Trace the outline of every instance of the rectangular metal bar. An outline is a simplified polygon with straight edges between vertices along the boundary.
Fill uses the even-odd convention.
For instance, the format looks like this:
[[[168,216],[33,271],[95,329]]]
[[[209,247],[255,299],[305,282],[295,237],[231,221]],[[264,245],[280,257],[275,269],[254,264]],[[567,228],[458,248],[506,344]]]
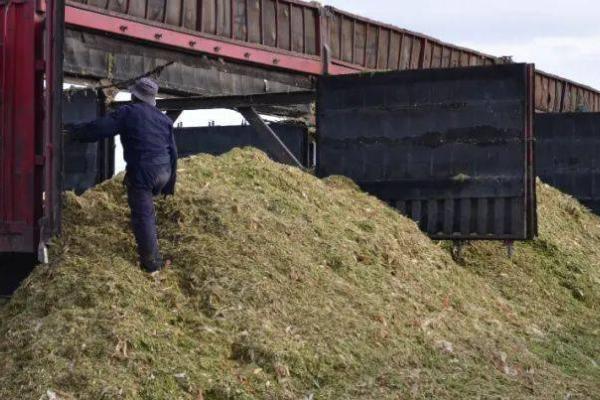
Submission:
[[[303,104],[308,104],[314,101],[317,94],[313,91],[297,91],[299,92],[279,93],[268,93],[255,95],[241,96],[194,97],[161,99],[157,101],[157,107],[162,110],[192,110],[205,109],[251,107],[272,106],[279,106]],[[121,105],[126,104],[129,102],[115,102],[114,105]]]
[[[47,244],[51,237],[60,232],[61,228],[62,202],[61,198],[63,181],[62,168],[63,157],[62,112],[63,62],[64,27],[64,0],[48,0],[45,21],[44,51],[43,55],[46,67],[45,72],[45,103],[44,112],[39,111],[38,118],[43,121],[44,133],[42,155],[45,161],[43,167],[44,180],[41,194],[43,205],[43,210],[40,236],[40,240]],[[40,75],[38,84],[40,93],[44,91],[44,84]]]
[[[296,166],[301,169],[304,168],[302,164],[287,147],[283,141],[279,137],[262,119],[252,107],[240,107],[238,110],[251,126],[255,128],[258,133],[267,137],[271,136],[272,140],[273,146],[270,146],[270,150],[275,154],[278,161]]]

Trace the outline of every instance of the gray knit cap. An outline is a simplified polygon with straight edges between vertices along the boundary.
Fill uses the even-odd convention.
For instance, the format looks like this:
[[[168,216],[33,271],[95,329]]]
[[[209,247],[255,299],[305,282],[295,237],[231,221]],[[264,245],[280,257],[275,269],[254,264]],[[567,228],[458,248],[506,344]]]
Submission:
[[[156,97],[159,88],[157,83],[149,78],[145,77],[138,80],[134,85],[130,86],[129,91],[134,95],[140,100],[152,106],[156,106]]]

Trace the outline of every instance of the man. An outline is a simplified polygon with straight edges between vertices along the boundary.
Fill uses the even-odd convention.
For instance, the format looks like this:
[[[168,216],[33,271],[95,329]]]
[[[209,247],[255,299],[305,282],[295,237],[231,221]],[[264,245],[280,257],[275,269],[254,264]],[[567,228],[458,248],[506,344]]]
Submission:
[[[156,96],[158,92],[158,85],[150,78],[141,78],[129,89],[132,94],[132,104],[124,106],[104,117],[89,123],[77,126],[72,133],[74,139],[83,142],[92,142],[120,134],[125,158],[127,165],[124,183],[127,189],[128,201],[131,212],[131,222],[137,244],[140,263],[143,269],[154,276],[165,266],[159,251],[153,197],[159,195],[174,195],[176,182],[177,152],[173,132],[173,122],[156,107]]]

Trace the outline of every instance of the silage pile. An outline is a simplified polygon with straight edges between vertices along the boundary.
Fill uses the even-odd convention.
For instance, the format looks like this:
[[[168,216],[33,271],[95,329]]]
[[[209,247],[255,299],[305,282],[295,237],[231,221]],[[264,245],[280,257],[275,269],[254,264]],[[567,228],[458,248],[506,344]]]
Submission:
[[[253,150],[237,150],[221,157],[202,156],[182,161],[177,197],[158,203],[161,245],[175,265],[156,282],[137,269],[133,238],[129,230],[125,195],[118,178],[80,197],[67,195],[63,238],[55,244],[52,268],[40,268],[23,284],[9,304],[0,309],[0,399],[270,399],[531,398],[594,398],[600,392],[598,298],[600,221],[557,193],[544,188],[542,219],[551,216],[554,222],[542,226],[542,240],[520,247],[511,262],[496,245],[479,245],[468,248],[464,265],[455,264],[444,245],[431,242],[410,222],[341,178],[322,181],[300,171],[268,161],[265,155]],[[574,218],[562,226],[565,212]],[[561,250],[565,240],[571,245],[568,250]]]

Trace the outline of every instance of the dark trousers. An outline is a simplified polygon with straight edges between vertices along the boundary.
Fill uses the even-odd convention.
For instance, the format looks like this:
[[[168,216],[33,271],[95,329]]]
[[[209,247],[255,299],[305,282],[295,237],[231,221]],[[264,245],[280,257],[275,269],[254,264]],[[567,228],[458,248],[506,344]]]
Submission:
[[[139,183],[127,177],[126,182],[129,206],[131,211],[131,219],[132,227],[137,244],[139,258],[142,268],[148,272],[153,272],[162,268],[163,262],[158,243],[158,238],[156,224],[156,218],[153,197],[159,194],[170,178],[170,168],[165,167],[152,170],[145,175],[150,178],[151,187]]]

